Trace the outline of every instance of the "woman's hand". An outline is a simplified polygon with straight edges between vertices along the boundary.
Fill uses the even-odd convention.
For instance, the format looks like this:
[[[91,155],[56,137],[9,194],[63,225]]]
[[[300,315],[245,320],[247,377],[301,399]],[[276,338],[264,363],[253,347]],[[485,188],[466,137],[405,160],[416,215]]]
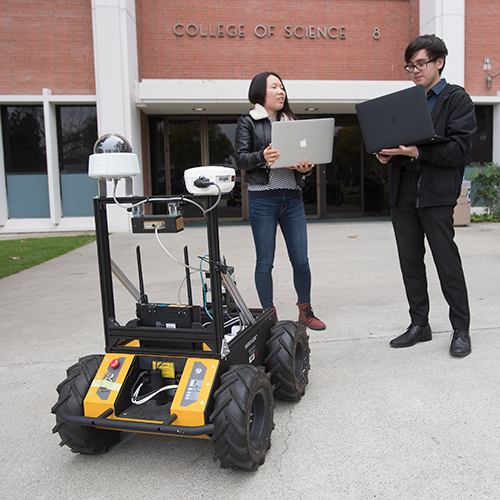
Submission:
[[[272,149],[272,145],[270,143],[269,146],[264,150],[263,155],[266,162],[269,166],[273,165],[276,160],[280,157],[280,153],[276,150]]]
[[[307,160],[306,161],[305,159],[303,163],[301,159],[298,165],[294,165],[293,167],[287,167],[290,169],[294,169],[298,171],[303,174],[307,173],[316,165],[312,164],[310,166]]]

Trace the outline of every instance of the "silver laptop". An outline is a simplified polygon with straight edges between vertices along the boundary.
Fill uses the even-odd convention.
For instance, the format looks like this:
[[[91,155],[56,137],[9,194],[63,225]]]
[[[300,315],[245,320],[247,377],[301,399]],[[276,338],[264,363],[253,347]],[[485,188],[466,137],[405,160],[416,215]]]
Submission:
[[[298,164],[300,160],[307,160],[309,164],[326,164],[331,162],[333,157],[334,127],[335,122],[333,118],[324,118],[320,119],[314,119],[291,121],[280,121],[272,122],[272,148],[276,150],[280,153],[280,157],[270,168],[276,168],[289,167]]]

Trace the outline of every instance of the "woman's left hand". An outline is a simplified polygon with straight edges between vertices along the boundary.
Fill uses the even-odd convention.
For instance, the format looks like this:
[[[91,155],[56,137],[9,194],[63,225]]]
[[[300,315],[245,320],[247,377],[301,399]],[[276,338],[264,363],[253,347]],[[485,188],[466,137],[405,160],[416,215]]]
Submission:
[[[316,165],[312,164],[310,166],[307,160],[306,161],[305,159],[303,163],[301,159],[298,165],[294,165],[293,167],[288,167],[289,169],[293,169],[297,170],[301,173],[304,174],[309,172]]]

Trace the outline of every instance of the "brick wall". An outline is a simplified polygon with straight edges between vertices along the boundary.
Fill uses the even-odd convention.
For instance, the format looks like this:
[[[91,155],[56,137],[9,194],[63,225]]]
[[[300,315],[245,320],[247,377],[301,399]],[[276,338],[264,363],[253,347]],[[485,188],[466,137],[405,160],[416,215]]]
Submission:
[[[409,0],[409,21],[408,19],[409,27],[409,42],[415,38],[420,35],[419,25],[420,19],[419,12],[420,4],[420,0]]]
[[[494,74],[500,71],[500,33],[499,29],[500,15],[500,2],[496,0],[466,0],[465,33],[466,42],[465,61],[465,87],[471,95],[489,95],[496,96],[500,89],[500,75],[492,79],[491,89],[487,89],[485,78],[488,74],[483,69],[484,57],[491,57],[491,73]]]
[[[246,79],[263,70],[276,70],[284,79],[339,80],[395,80],[407,78],[402,69],[404,62],[402,54],[416,28],[409,29],[409,23],[416,24],[418,33],[418,0],[319,0],[312,2],[301,0],[271,3],[261,0],[238,2],[231,0],[215,0],[203,3],[191,0],[175,0],[164,2],[153,0],[136,0],[144,28],[141,33],[139,51],[140,79]],[[182,36],[175,36],[174,25],[183,24],[178,29]],[[264,37],[257,37],[254,30],[259,24],[265,27],[256,31]],[[244,37],[238,35],[239,25],[243,25]],[[344,38],[340,37],[340,27],[344,27]],[[309,36],[312,25],[314,38]],[[374,38],[373,33],[380,33],[378,39]],[[269,25],[274,33],[269,37]],[[197,34],[190,37],[185,31]]]
[[[1,0],[0,8],[0,94],[41,94],[43,88],[49,88],[56,94],[95,94],[91,5],[90,0]]]
[[[337,80],[403,80],[407,78],[402,69],[404,49],[409,41],[418,35],[419,15],[419,0],[318,0],[311,2],[296,0],[274,5],[262,0],[239,2],[232,0],[214,0],[202,3],[192,0],[136,0],[140,78],[169,78],[246,79],[263,70],[276,70],[284,79]],[[3,0],[0,6],[0,94],[40,94],[43,88],[50,88],[56,94],[95,94],[91,8],[91,0]],[[496,0],[466,0],[466,87],[471,94],[496,95],[500,90],[500,75],[492,80],[492,88],[487,90],[483,68],[484,56],[492,57],[492,73],[500,71],[500,37],[497,26],[500,15],[500,2]],[[174,27],[178,22],[184,26],[178,29],[182,36],[174,35]],[[256,31],[264,37],[256,37],[254,29],[259,25],[264,27]],[[191,33],[198,32],[194,37],[185,33],[188,25]],[[373,35],[377,28],[381,36],[377,39]],[[331,37],[322,35],[330,29]],[[269,37],[269,25],[274,33]]]

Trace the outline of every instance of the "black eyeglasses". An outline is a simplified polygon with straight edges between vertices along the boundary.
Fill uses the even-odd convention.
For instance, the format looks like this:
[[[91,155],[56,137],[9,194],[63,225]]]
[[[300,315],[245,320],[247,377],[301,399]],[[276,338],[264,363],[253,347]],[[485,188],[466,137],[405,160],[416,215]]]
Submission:
[[[409,73],[410,73],[414,72],[415,68],[419,70],[420,71],[424,71],[427,67],[428,64],[437,60],[439,58],[435,58],[427,61],[420,61],[415,64],[408,64],[404,66],[404,69]]]

